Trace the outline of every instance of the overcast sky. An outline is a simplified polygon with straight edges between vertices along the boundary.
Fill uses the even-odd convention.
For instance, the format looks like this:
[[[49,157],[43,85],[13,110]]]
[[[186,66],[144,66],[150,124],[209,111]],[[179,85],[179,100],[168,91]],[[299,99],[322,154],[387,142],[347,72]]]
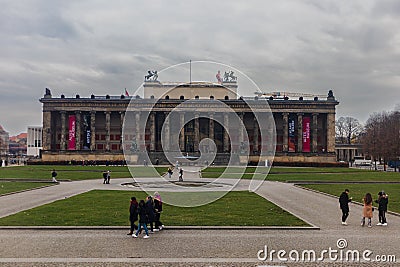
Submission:
[[[283,91],[324,94],[331,88],[340,103],[337,109],[337,116],[352,116],[365,123],[371,113],[386,110],[393,110],[400,100],[400,1],[370,0],[335,1],[308,0],[300,1],[173,1],[127,1],[72,0],[68,1],[44,0],[18,1],[0,0],[0,123],[11,135],[26,131],[27,125],[41,125],[41,105],[38,100],[43,96],[46,87],[51,88],[53,96],[98,95],[120,95],[126,87],[131,93],[139,87],[148,69],[160,70],[171,65],[192,60],[210,60],[230,65],[242,71],[257,83],[263,91]],[[215,75],[209,79],[215,81]]]

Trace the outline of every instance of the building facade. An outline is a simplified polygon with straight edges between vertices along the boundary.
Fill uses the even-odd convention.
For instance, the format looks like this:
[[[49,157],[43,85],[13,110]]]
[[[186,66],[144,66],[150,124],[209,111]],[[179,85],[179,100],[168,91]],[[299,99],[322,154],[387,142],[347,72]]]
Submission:
[[[40,155],[42,148],[42,127],[40,126],[29,126],[27,132],[27,156],[31,156],[36,157]]]
[[[0,126],[0,159],[2,160],[6,160],[9,152],[9,133],[5,131],[1,125]]]
[[[260,123],[256,119],[254,113],[249,107],[249,103],[258,110],[271,110],[275,124],[275,162],[335,162],[335,108],[338,103],[330,90],[326,99],[317,99],[306,100],[301,97],[295,100],[286,97],[282,99],[268,98],[263,101],[259,97],[241,98],[236,96],[237,82],[223,84],[195,83],[177,85],[163,84],[159,82],[149,81],[144,84],[145,98],[120,96],[93,96],[84,99],[78,95],[74,98],[54,98],[49,89],[40,101],[43,105],[43,124],[42,161],[96,160],[105,161],[124,161],[123,148],[126,144],[122,141],[134,139],[138,146],[134,148],[139,152],[147,151],[152,161],[156,159],[166,164],[163,153],[169,146],[161,146],[161,129],[166,126],[171,136],[171,140],[177,140],[180,151],[190,155],[196,155],[207,148],[200,145],[204,137],[214,140],[217,154],[216,163],[226,163],[230,155],[240,152],[240,147],[243,142],[244,133],[240,131],[235,132],[229,136],[219,121],[228,125],[233,116],[214,102],[221,102],[235,112],[243,122],[248,137],[249,161],[256,162],[262,159],[262,142],[269,142],[260,138]],[[188,106],[170,119],[184,123],[186,117],[195,117],[184,124],[181,130],[170,129],[167,118],[169,113],[188,99],[193,99]],[[128,106],[133,118],[138,123],[144,119],[145,129],[133,128],[123,133],[122,129]]]

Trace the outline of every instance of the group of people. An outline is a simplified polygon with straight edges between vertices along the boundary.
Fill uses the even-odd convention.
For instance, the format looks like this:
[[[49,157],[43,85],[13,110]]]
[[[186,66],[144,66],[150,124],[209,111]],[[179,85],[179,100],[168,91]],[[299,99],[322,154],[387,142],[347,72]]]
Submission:
[[[178,175],[179,173],[178,178],[181,183],[183,180],[183,168],[181,167],[177,167],[178,169]],[[171,178],[172,177],[173,171],[171,167],[169,167],[167,171],[168,177],[169,178]]]
[[[363,209],[361,222],[361,226],[365,226],[367,218],[368,222],[367,223],[368,227],[372,227],[372,221],[374,208],[373,205],[373,199],[371,193],[367,193],[362,200],[363,202]],[[378,204],[379,220],[378,226],[387,226],[386,214],[387,210],[388,202],[388,195],[383,190],[378,193],[378,198],[374,201]],[[346,221],[348,217],[349,213],[349,204],[352,200],[352,197],[349,197],[349,189],[345,189],[342,193],[339,198],[340,208],[342,211],[342,225],[347,225]]]
[[[150,238],[149,233],[153,233],[162,230],[164,226],[160,220],[162,209],[162,200],[160,194],[157,192],[155,192],[153,197],[148,195],[145,200],[137,201],[136,197],[132,197],[130,203],[129,214],[129,219],[131,224],[129,233],[133,238],[137,238],[144,228],[145,234],[144,238]],[[148,224],[150,227],[150,232],[147,226]],[[138,220],[138,225],[134,224]]]

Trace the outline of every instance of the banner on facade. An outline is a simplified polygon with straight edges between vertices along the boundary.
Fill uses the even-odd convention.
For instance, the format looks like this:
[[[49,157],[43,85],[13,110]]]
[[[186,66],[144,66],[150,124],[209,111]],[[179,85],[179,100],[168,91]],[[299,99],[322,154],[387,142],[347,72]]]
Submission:
[[[68,150],[75,150],[76,140],[75,130],[76,128],[76,116],[74,115],[70,115],[69,118],[69,133],[68,146]]]
[[[303,125],[302,136],[303,152],[311,152],[310,143],[310,124],[311,120],[310,117],[303,117]]]
[[[91,128],[90,119],[91,119],[90,115],[84,115],[83,120],[84,133],[83,144],[83,149],[88,150],[90,149],[91,139]]]
[[[296,141],[295,134],[295,122],[294,118],[289,118],[288,121],[288,151],[290,152],[294,152],[296,151],[295,142]]]

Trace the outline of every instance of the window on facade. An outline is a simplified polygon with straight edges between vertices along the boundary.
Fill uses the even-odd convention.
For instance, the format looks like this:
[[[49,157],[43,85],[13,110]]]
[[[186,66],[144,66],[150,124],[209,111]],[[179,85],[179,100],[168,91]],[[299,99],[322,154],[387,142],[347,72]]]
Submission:
[[[117,144],[112,144],[111,146],[111,150],[119,150],[119,145]]]

